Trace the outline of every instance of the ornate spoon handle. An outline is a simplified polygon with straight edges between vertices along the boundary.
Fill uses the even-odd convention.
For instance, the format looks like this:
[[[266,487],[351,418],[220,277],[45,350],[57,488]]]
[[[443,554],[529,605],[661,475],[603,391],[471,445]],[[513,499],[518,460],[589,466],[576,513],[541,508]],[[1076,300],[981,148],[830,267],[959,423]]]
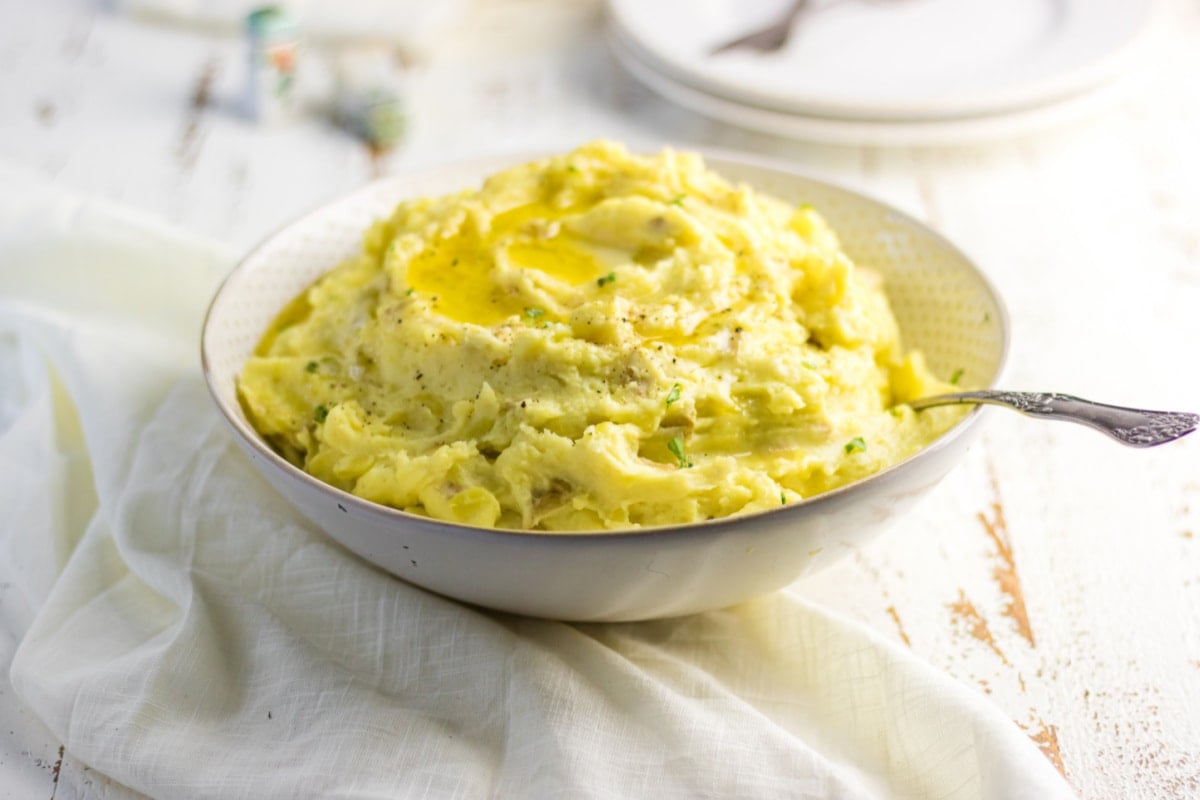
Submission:
[[[1005,406],[1030,416],[1080,423],[1102,432],[1122,443],[1134,447],[1151,447],[1177,439],[1195,430],[1200,423],[1200,415],[1191,413],[1145,410],[1114,406],[1086,400],[1066,394],[1005,391],[975,391],[921,398],[908,404],[917,410],[933,406],[967,403]]]

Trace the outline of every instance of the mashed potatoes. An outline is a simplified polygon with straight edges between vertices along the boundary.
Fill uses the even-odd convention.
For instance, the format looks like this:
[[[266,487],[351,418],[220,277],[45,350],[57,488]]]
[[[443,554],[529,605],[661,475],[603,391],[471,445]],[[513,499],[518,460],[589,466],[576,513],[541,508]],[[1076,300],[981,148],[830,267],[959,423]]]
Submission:
[[[617,144],[597,141],[566,155],[514,168],[489,178],[480,189],[443,197],[407,201],[367,230],[362,251],[323,277],[284,311],[245,368],[239,383],[240,399],[253,424],[282,454],[317,478],[365,498],[426,516],[478,526],[575,531],[683,523],[778,507],[859,479],[917,452],[958,418],[958,411],[915,413],[897,404],[940,388],[917,354],[902,351],[895,322],[876,275],[851,263],[816,210],[785,204],[708,172],[699,156],[668,151],[654,157],[636,157]]]

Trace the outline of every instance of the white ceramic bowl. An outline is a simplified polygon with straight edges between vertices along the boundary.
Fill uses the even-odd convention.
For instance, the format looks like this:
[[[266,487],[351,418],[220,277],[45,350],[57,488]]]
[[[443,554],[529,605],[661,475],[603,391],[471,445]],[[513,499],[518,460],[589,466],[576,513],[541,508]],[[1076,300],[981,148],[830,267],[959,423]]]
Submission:
[[[387,215],[402,198],[443,193],[476,185],[485,176],[531,156],[475,160],[387,179],[317,210],[267,239],[238,265],[218,290],[205,320],[201,346],[204,371],[211,392],[234,437],[266,479],[318,526],[347,548],[409,582],[469,603],[532,616],[571,620],[629,620],[679,615],[726,606],[779,588],[843,555],[848,543],[860,543],[882,530],[947,473],[965,451],[980,415],[978,408],[926,449],[895,466],[839,490],[766,512],[690,525],[590,534],[555,534],[472,528],[424,518],[366,501],[316,480],[275,453],[251,427],[236,398],[235,380],[266,327],[284,305],[320,275],[359,250],[363,231],[373,218]],[[972,386],[994,386],[1006,358],[1009,325],[1001,302],[984,276],[956,247],[912,218],[853,192],[803,177],[774,162],[714,151],[705,155],[710,168],[793,203],[811,203],[830,221],[852,259],[881,271],[907,346],[923,349],[933,370],[945,378],[961,368]]]

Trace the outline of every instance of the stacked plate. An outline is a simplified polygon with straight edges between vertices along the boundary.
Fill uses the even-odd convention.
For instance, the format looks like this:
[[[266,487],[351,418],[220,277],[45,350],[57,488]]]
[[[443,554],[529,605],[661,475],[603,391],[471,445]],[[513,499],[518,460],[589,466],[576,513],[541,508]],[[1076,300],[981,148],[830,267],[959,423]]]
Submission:
[[[608,0],[609,38],[615,56],[633,76],[668,99],[707,116],[742,127],[792,138],[859,144],[921,145],[961,143],[1019,135],[1070,121],[1112,102],[1128,88],[1128,74],[1146,51],[1154,0],[796,0]],[[748,46],[724,48],[731,41],[790,18],[790,35],[778,51],[760,51]]]

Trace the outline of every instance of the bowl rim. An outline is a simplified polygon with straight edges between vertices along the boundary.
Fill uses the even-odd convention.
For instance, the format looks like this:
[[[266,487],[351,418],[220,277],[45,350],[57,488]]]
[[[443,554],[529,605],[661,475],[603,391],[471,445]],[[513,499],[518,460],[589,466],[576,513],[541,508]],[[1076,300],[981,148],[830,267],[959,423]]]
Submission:
[[[266,461],[305,486],[329,496],[345,514],[351,509],[380,521],[443,535],[448,532],[472,538],[511,537],[516,540],[544,542],[570,542],[653,538],[702,533],[715,535],[731,527],[742,527],[769,516],[785,519],[793,514],[820,513],[824,506],[836,505],[850,495],[888,481],[894,473],[935,457],[968,435],[979,424],[986,407],[976,404],[960,421],[927,446],[899,462],[843,486],[773,508],[688,523],[576,532],[480,527],[426,517],[371,501],[326,483],[295,466],[272,449],[242,417],[232,411],[218,391],[209,358],[210,322],[231,281],[279,236],[325,213],[330,207],[378,192],[382,185],[400,183],[454,169],[480,173],[480,178],[488,177],[484,170],[551,157],[558,152],[541,149],[505,151],[463,159],[447,160],[389,175],[325,202],[277,227],[248,250],[220,282],[205,311],[199,344],[201,368],[209,394],[232,432]],[[836,192],[842,192],[880,207],[907,225],[913,225],[968,265],[994,304],[1001,337],[997,369],[985,389],[994,389],[1007,372],[1011,343],[1011,322],[1009,312],[993,281],[963,249],[916,217],[864,192],[806,174],[777,159],[727,149],[689,146],[676,149],[699,153],[707,164],[710,159],[778,172]]]

